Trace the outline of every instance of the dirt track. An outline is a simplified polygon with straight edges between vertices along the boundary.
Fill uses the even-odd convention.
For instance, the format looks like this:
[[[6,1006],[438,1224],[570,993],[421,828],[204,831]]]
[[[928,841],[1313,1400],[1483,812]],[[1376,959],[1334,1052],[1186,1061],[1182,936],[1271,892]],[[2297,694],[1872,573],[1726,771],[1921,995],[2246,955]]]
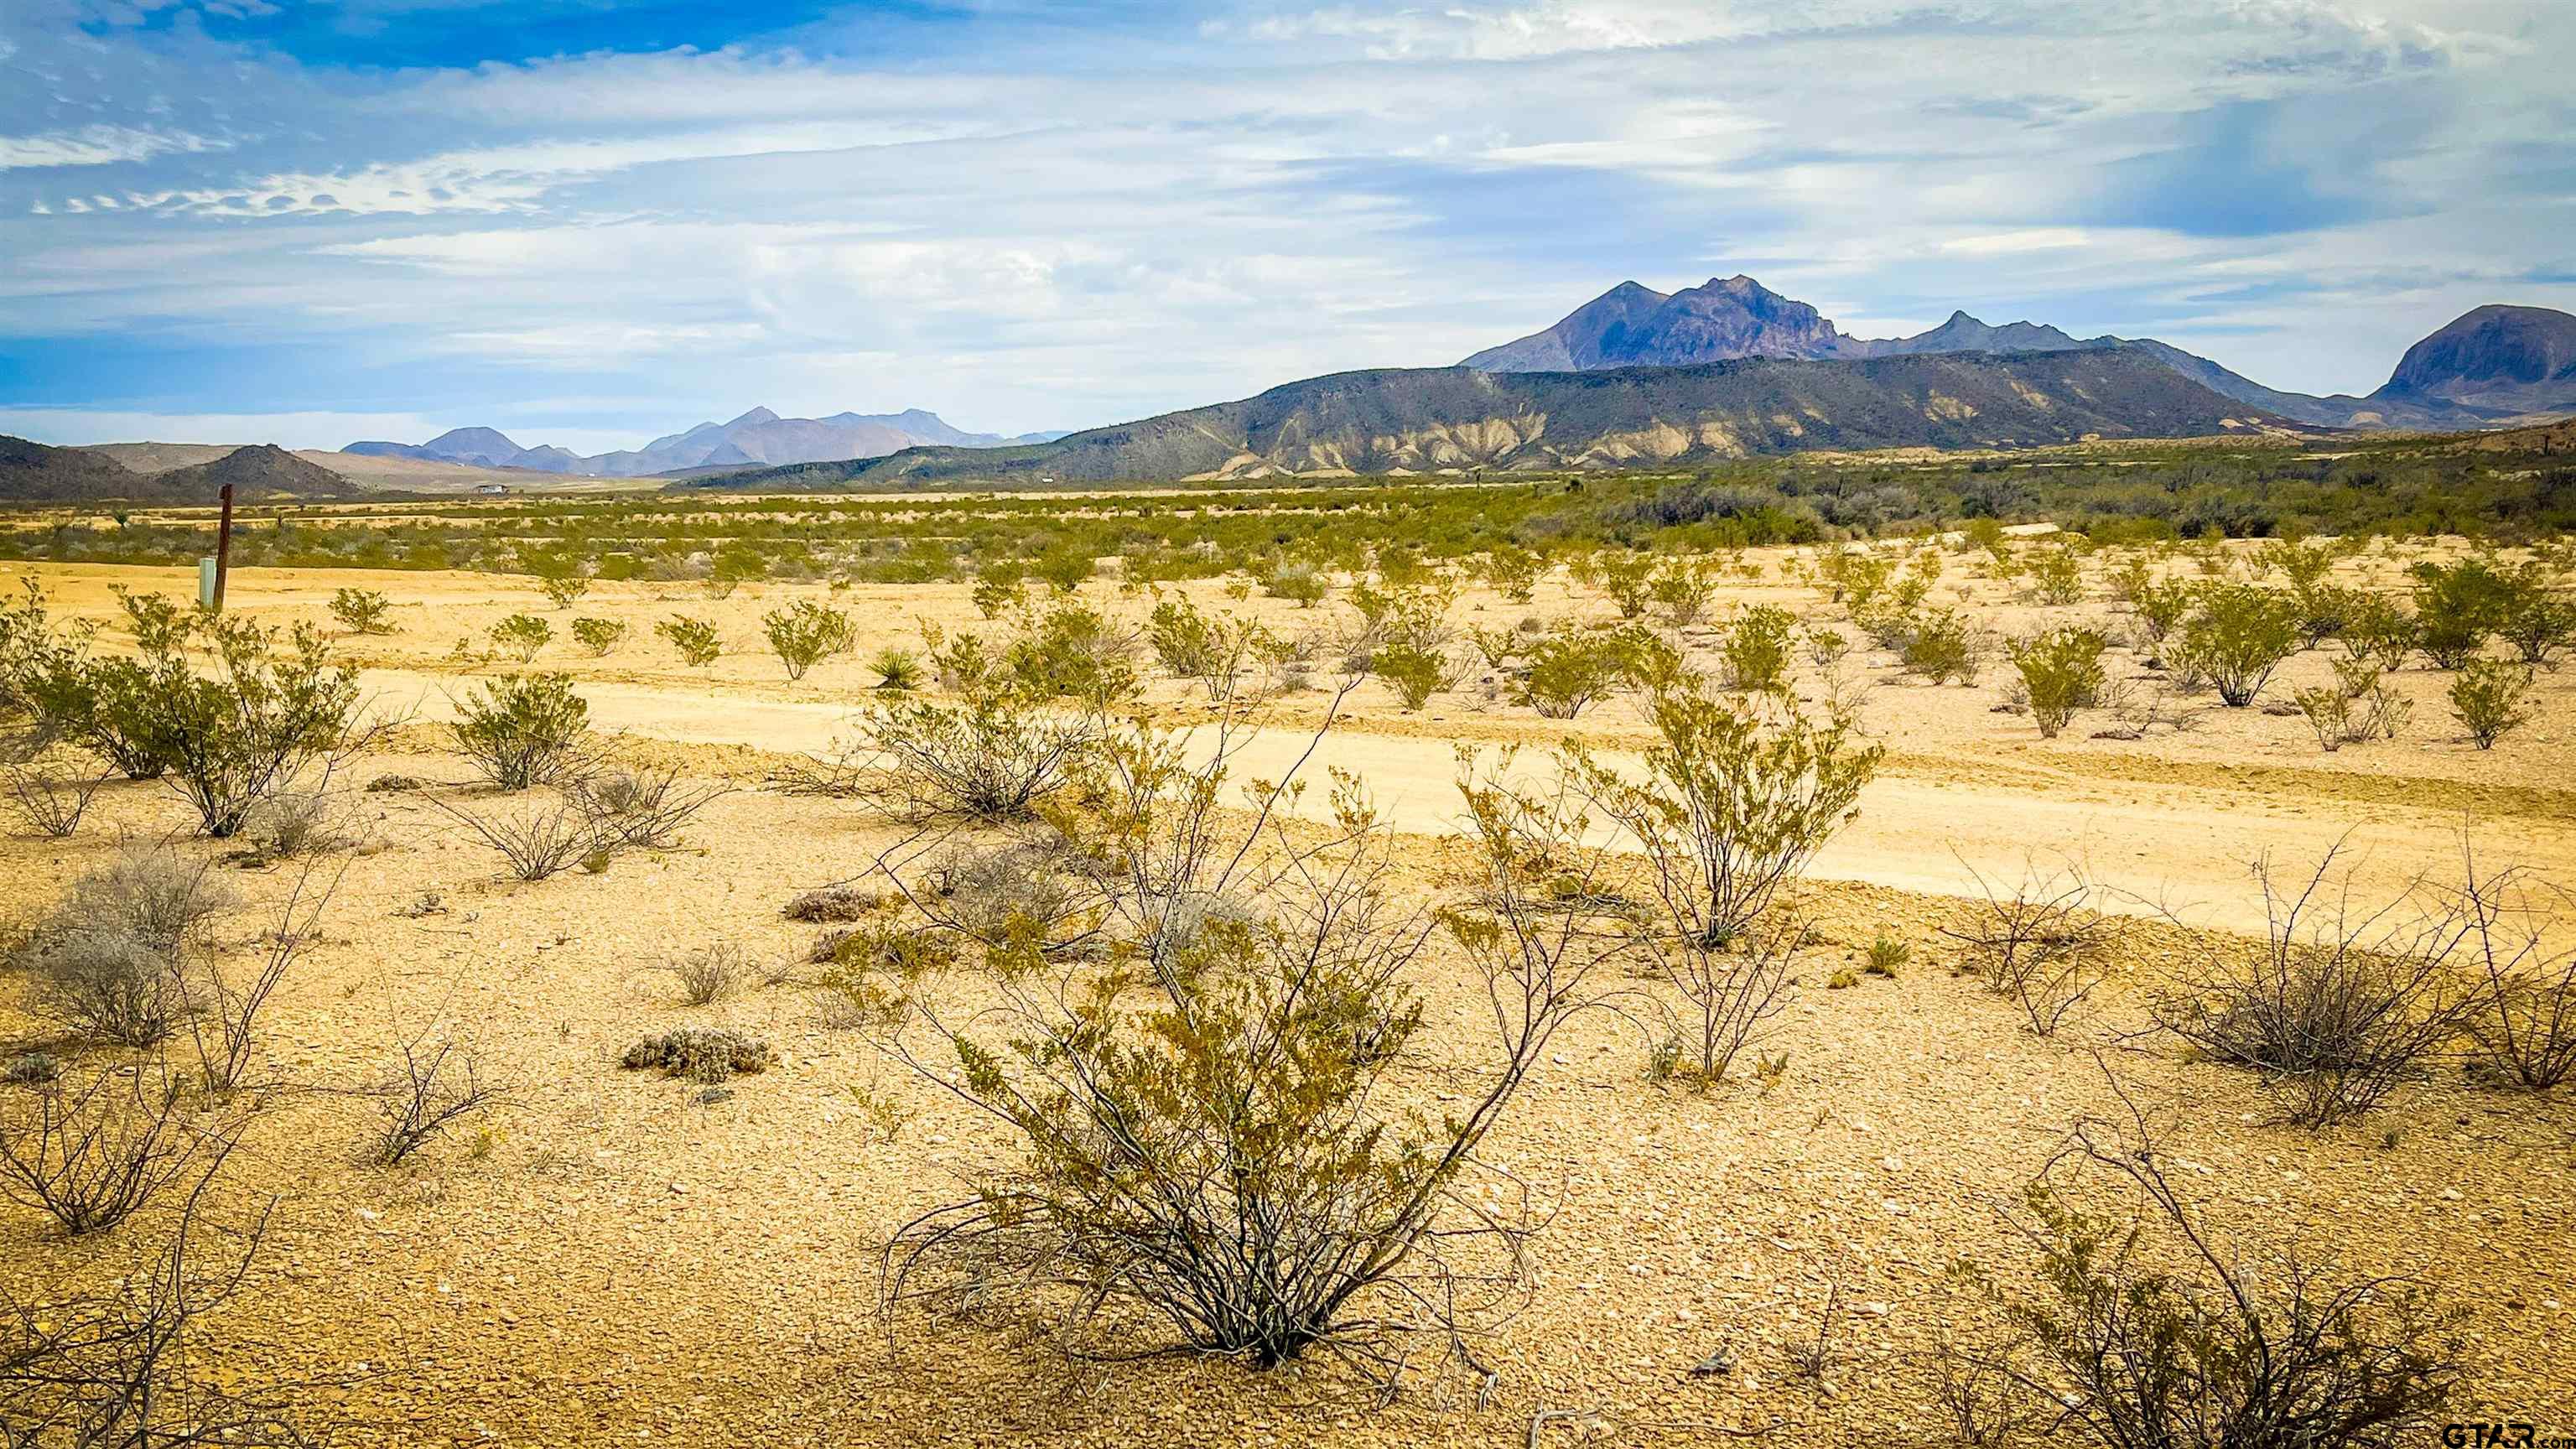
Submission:
[[[1864,791],[1860,816],[1828,845],[1814,868],[1819,877],[1942,895],[1973,894],[1979,878],[2016,881],[2030,862],[2049,869],[2072,861],[2124,893],[2128,910],[2177,910],[2196,923],[2260,930],[2265,917],[2249,871],[2266,854],[2296,871],[2343,841],[2357,887],[2396,890],[2414,876],[2456,867],[2464,815],[2449,809],[2288,795],[2247,787],[2212,769],[2188,786],[2108,779],[2059,765],[1902,756]],[[850,716],[864,694],[833,700],[757,699],[643,684],[599,683],[585,687],[594,722],[602,729],[679,742],[817,755],[851,734]],[[1431,733],[1386,733],[1365,717],[1342,721],[1313,750],[1312,779],[1334,765],[1359,773],[1396,828],[1413,833],[1450,834],[1457,818],[1455,743]],[[2561,863],[2576,859],[2576,821],[2533,815],[2493,815],[2479,822],[2480,851],[2491,859]],[[429,721],[444,718],[458,679],[379,669],[366,678],[387,706]],[[1279,724],[1242,743],[1234,759],[1238,777],[1275,778],[1309,749],[1312,731]],[[1524,752],[1520,769],[1536,778],[1548,769],[1543,753]],[[1320,818],[1324,807],[1318,791],[1302,807]],[[1613,748],[1604,757],[1621,763],[1634,757]]]

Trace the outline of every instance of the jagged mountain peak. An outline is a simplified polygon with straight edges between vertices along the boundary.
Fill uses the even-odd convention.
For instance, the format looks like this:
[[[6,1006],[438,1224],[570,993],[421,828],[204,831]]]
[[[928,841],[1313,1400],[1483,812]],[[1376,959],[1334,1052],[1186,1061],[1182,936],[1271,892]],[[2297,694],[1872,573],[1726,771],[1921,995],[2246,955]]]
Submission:
[[[1486,372],[1583,370],[1636,365],[1688,365],[1751,356],[1814,358],[1832,355],[1840,334],[1813,307],[1778,294],[1741,272],[1667,295],[1633,281],[1621,282],[1545,331],[1469,357],[1462,365]]]
[[[1960,353],[2009,353],[2135,347],[2188,378],[2247,405],[2306,424],[2345,427],[2473,427],[2504,416],[2576,410],[2576,317],[2544,308],[2495,306],[2477,308],[2412,348],[2389,384],[2369,398],[2313,396],[2271,389],[2168,343],[2106,335],[2082,338],[2051,325],[2021,319],[1995,326],[1958,307],[1940,326],[1906,338],[1866,339],[1844,334],[1808,304],[1783,296],[1741,273],[1667,295],[1628,280],[1586,303],[1544,331],[1473,355],[1460,365],[1484,372],[1586,371],[1632,366],[1684,366],[1747,357],[1853,360]]]

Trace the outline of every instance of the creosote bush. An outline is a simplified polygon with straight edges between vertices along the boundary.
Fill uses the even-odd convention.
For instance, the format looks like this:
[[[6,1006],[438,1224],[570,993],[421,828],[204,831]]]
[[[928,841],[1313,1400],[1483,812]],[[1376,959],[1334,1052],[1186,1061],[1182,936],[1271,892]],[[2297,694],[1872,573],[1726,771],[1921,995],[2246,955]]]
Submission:
[[[705,619],[676,615],[655,624],[655,634],[671,644],[688,668],[704,668],[714,663],[722,652],[720,639],[713,625]]]
[[[1929,608],[1911,616],[1897,634],[1899,658],[1905,669],[1936,686],[1953,681],[1973,686],[1982,666],[1982,650],[1976,629],[1958,611],[1946,608]]]
[[[791,682],[800,680],[813,666],[831,655],[851,648],[856,634],[847,612],[801,599],[785,610],[771,611],[763,615],[763,628],[773,653],[779,658]]]
[[[2006,652],[2021,678],[2035,724],[2043,738],[2056,738],[2078,710],[2097,704],[2107,679],[2101,658],[2106,642],[2098,631],[2077,627],[2063,627],[2026,639],[2008,642]]]
[[[2532,715],[2526,705],[2533,684],[2529,666],[2497,660],[2470,659],[2458,664],[2458,675],[2447,692],[2454,714],[2470,740],[2481,750],[2491,749],[2504,735],[2528,722]]]
[[[601,658],[613,653],[625,640],[631,628],[625,621],[582,616],[571,622],[570,631],[577,645],[590,657]]]
[[[1885,754],[1881,746],[1860,744],[1843,723],[1812,723],[1792,702],[1750,705],[1715,698],[1696,680],[1683,676],[1655,693],[1647,710],[1656,741],[1643,753],[1644,775],[1632,779],[1577,744],[1560,755],[1560,768],[1593,805],[1641,842],[1673,941],[1698,950],[1722,950],[1759,916],[1855,811],[1859,794]]]
[[[1627,631],[1616,629],[1570,629],[1546,634],[1528,648],[1525,673],[1520,681],[1521,697],[1544,719],[1569,719],[1578,716],[1585,708],[1616,690],[1628,677],[1633,653]]]
[[[2177,667],[2210,681],[2226,705],[2240,708],[2251,704],[2280,663],[2296,651],[2301,643],[2294,603],[2286,595],[2254,585],[2216,584],[2205,587],[2184,624],[2175,660]]]
[[[524,663],[531,662],[553,638],[552,626],[544,619],[529,614],[516,614],[507,617],[490,627],[489,636],[494,650]]]
[[[1587,1004],[1585,936],[1529,902],[1522,809],[1488,782],[1469,783],[1480,851],[1496,884],[1481,906],[1443,916],[1467,954],[1496,1036],[1456,1071],[1462,1099],[1433,1117],[1400,1103],[1385,1076],[1421,1020],[1399,977],[1436,923],[1394,905],[1386,885],[1391,839],[1347,778],[1337,781],[1323,838],[1293,835],[1272,822],[1294,783],[1255,786],[1248,822],[1226,822],[1225,761],[1248,735],[1233,712],[1218,722],[1212,757],[1140,728],[1115,731],[1082,766],[1083,811],[1051,811],[1047,824],[1086,899],[1051,926],[1015,909],[1003,921],[970,921],[941,897],[914,890],[915,936],[944,946],[901,953],[875,940],[856,953],[882,964],[868,1011],[884,1049],[1012,1130],[1022,1152],[979,1183],[976,1198],[935,1211],[898,1232],[886,1289],[893,1301],[1023,1300],[1078,1332],[1110,1306],[1130,1307],[1189,1347],[1274,1366],[1319,1349],[1392,1373],[1403,1358],[1401,1322],[1433,1327],[1436,1343],[1465,1351],[1457,1327],[1490,1288],[1507,1291],[1516,1243],[1534,1224],[1503,1194],[1473,1194],[1477,1148],[1567,1015]],[[953,973],[973,978],[974,1004],[953,1004],[938,986]],[[1202,909],[1215,900],[1260,901],[1260,914]]]
[[[2079,1165],[2128,1189],[2136,1206],[2125,1218],[2088,1214],[2048,1175],[2034,1182],[2014,1223],[2037,1259],[2037,1287],[2010,1291],[1977,1273],[2006,1316],[2007,1334],[1952,1350],[1979,1388],[1978,1423],[2047,1425],[2049,1439],[2123,1449],[2239,1449],[2243,1446],[2347,1446],[2388,1449],[2420,1442],[2451,1415],[2464,1375],[2458,1316],[2441,1311],[2427,1285],[2407,1277],[2342,1277],[2291,1249],[2241,1248],[2221,1238],[2169,1174],[2172,1162],[2132,1105],[2130,1128],[2116,1134],[2081,1125],[2051,1173]]]
[[[2311,726],[2323,750],[2333,753],[2345,745],[2395,738],[2412,714],[2411,703],[2395,693],[2383,677],[2383,670],[2374,659],[2364,656],[2337,660],[2334,664],[2335,677],[2331,684],[2296,691],[2292,700]]]
[[[905,699],[872,706],[862,712],[862,728],[877,757],[853,780],[851,788],[888,816],[910,820],[970,819],[999,822],[1032,818],[1040,801],[1065,785],[1070,769],[1099,739],[1102,727],[1094,716],[1063,714],[1038,705],[1008,687],[984,686],[957,702]]]
[[[560,672],[503,677],[483,682],[455,703],[457,717],[448,727],[455,744],[485,779],[500,790],[517,791],[564,777],[582,763],[580,746],[587,727],[589,705],[576,691],[571,677]]]
[[[2158,1023],[2213,1059],[2257,1070],[2298,1125],[2316,1128],[2366,1114],[2468,1031],[2490,1004],[2488,982],[2467,968],[2470,955],[2488,930],[2473,904],[2491,889],[2470,866],[2463,889],[2442,893],[2425,884],[2374,908],[2363,906],[2335,882],[2340,842],[2304,881],[2285,887],[2268,861],[2258,867],[2270,926],[2253,947],[2215,936],[2150,997]]]
[[[359,703],[356,672],[333,661],[322,637],[308,625],[285,631],[220,616],[197,629],[212,653],[212,671],[201,675],[184,652],[150,655],[140,664],[119,662],[128,682],[110,691],[123,718],[114,730],[159,764],[164,775],[197,812],[200,830],[219,839],[237,833],[253,808],[272,795],[327,776],[373,732],[354,723]]]
[[[382,592],[342,587],[336,591],[328,606],[332,617],[344,628],[354,634],[372,636],[394,633],[390,615],[390,603]]]
[[[1777,691],[1785,686],[1795,620],[1787,610],[1771,605],[1754,605],[1740,613],[1728,631],[1721,649],[1724,684],[1730,689],[1742,691]]]
[[[2416,644],[2437,668],[2455,671],[2476,657],[2505,620],[2512,605],[2514,587],[2487,558],[2472,557],[2445,564],[2431,561],[2419,562],[2409,569],[2415,583]]]

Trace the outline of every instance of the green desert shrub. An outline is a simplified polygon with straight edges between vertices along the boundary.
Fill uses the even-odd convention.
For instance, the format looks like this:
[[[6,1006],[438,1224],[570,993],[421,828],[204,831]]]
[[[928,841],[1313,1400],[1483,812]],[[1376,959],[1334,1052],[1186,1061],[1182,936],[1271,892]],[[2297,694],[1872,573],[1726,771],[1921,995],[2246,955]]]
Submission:
[[[390,617],[390,603],[382,592],[342,587],[336,591],[329,605],[330,614],[344,628],[358,635],[383,635],[395,632]]]
[[[1976,629],[1959,611],[1943,607],[1918,611],[1903,630],[1897,649],[1903,668],[1937,686],[1954,680],[1963,685],[1973,685],[1980,671],[1982,651]]]
[[[1381,645],[1374,653],[1371,670],[1394,690],[1404,710],[1416,711],[1424,707],[1434,695],[1454,685],[1458,673],[1455,664],[1445,651],[1407,640]]]
[[[529,614],[513,614],[493,625],[488,634],[495,651],[524,663],[532,661],[553,638],[552,626],[545,620]]]
[[[980,567],[970,591],[970,601],[985,620],[996,619],[1007,609],[1021,601],[1026,565],[1017,559],[990,561]]]
[[[2334,636],[2341,643],[2350,659],[2367,660],[2382,672],[2398,670],[2417,646],[2418,633],[2415,616],[2389,596],[2366,592],[2357,592],[2345,605],[2341,624]]]
[[[2334,661],[2334,678],[2330,684],[2295,691],[2292,700],[2313,728],[2322,749],[2332,753],[2343,745],[2395,738],[2410,717],[2412,705],[2387,684],[2381,667],[2370,657],[2356,657]]]
[[[2415,616],[2418,621],[2417,645],[2438,669],[2456,670],[2479,652],[2505,622],[2515,590],[2507,578],[2483,558],[2467,558],[2447,565],[2430,561],[2416,563],[2410,571],[2415,581]]]
[[[2576,638],[2576,600],[2557,588],[2549,572],[2537,563],[2523,566],[2508,577],[2507,590],[2498,612],[2498,635],[2515,648],[2522,663],[2531,666],[2549,666]]]
[[[1134,695],[1141,684],[1134,658],[1137,634],[1089,606],[1062,600],[1035,617],[1001,646],[1000,664],[1018,691],[1037,698],[1068,699],[1103,708]]]
[[[1033,562],[1030,572],[1058,594],[1071,594],[1094,575],[1097,566],[1096,559],[1086,551],[1079,549],[1057,549],[1042,555]]]
[[[1534,596],[1537,583],[1545,571],[1546,561],[1542,556],[1529,549],[1506,543],[1492,548],[1484,557],[1482,571],[1483,579],[1510,603],[1528,604]]]
[[[216,618],[199,629],[212,655],[210,670],[201,674],[186,656],[176,652],[120,664],[115,687],[100,691],[100,703],[118,714],[108,728],[163,765],[165,777],[196,811],[203,832],[221,838],[236,834],[255,805],[319,770],[324,773],[363,742],[365,731],[358,725],[359,687],[355,670],[336,662],[320,632],[307,623],[285,631],[237,618]]]
[[[674,615],[655,625],[655,634],[671,644],[687,667],[704,668],[715,662],[722,652],[720,639],[713,625],[708,621],[690,616]]]
[[[2096,705],[2107,678],[2101,657],[2106,643],[2099,631],[2076,627],[2065,627],[2006,644],[2006,653],[2020,675],[2034,720],[2043,738],[2056,738],[2078,710]]]
[[[2532,715],[2527,706],[2533,683],[2531,667],[2501,660],[2470,659],[2463,662],[2447,694],[2455,715],[2470,739],[2481,750],[2490,749],[2504,735],[2528,722]]]
[[[587,702],[577,693],[569,674],[541,673],[485,681],[455,703],[457,718],[448,725],[455,744],[487,781],[503,790],[516,791],[564,777],[578,764],[589,713]]]
[[[1754,605],[1743,610],[1733,621],[1720,648],[1722,679],[1728,688],[1743,691],[1776,691],[1785,687],[1795,620],[1787,610],[1771,605]]]
[[[2202,588],[2194,610],[2183,626],[2175,663],[2185,671],[2209,680],[2227,706],[2240,708],[2251,704],[2277,667],[2300,647],[2295,604],[2286,594],[2254,585],[2221,583]]]
[[[1884,757],[1884,747],[1861,744],[1845,724],[1814,724],[1792,706],[1759,709],[1712,696],[1687,680],[1656,691],[1648,712],[1656,741],[1643,752],[1643,775],[1629,776],[1578,744],[1566,748],[1562,767],[1581,793],[1637,840],[1665,887],[1673,937],[1710,952],[1726,948],[1767,911],[1780,890],[1798,877],[1829,837],[1851,818],[1861,790]]]
[[[1569,719],[1616,689],[1627,678],[1629,651],[1619,631],[1571,629],[1545,635],[1529,648],[1527,673],[1521,682],[1522,697],[1542,718]]]
[[[580,617],[571,622],[570,631],[576,643],[588,655],[595,658],[605,657],[613,652],[624,642],[631,629],[626,622],[593,617]]]
[[[806,600],[798,600],[784,610],[770,611],[763,616],[763,629],[773,652],[780,660],[791,682],[800,680],[816,663],[851,646],[855,634],[848,613]]]

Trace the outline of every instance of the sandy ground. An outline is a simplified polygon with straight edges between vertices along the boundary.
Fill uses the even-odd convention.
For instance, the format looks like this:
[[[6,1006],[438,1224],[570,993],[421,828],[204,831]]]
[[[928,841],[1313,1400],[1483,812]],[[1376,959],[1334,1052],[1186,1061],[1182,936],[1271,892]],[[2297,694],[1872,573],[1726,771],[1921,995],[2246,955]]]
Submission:
[[[1780,1083],[1693,1093],[1644,1084],[1636,1033],[1592,1017],[1559,1042],[1490,1152],[1547,1191],[1559,1215],[1538,1241],[1534,1298],[1478,1350],[1500,1374],[1488,1405],[1462,1375],[1422,1372],[1383,1410],[1346,1376],[1177,1359],[1074,1370],[1017,1322],[877,1315],[877,1247],[899,1222],[955,1195],[958,1169],[1005,1155],[1002,1135],[824,1020],[794,977],[708,1008],[679,1007],[659,961],[716,938],[784,966],[812,937],[777,914],[794,891],[853,874],[888,837],[845,804],[748,788],[715,802],[676,848],[524,885],[417,795],[354,795],[352,824],[363,836],[317,948],[273,1009],[275,1091],[230,1175],[229,1216],[276,1195],[268,1249],[207,1340],[222,1375],[286,1383],[336,1442],[369,1444],[1526,1443],[1590,1443],[1703,1444],[1715,1429],[1764,1430],[1773,1443],[1947,1442],[1932,1405],[1928,1347],[1990,1311],[1947,1272],[1962,1257],[2015,1280],[2023,1259],[2002,1215],[2079,1119],[2118,1111],[2097,1052],[2155,1109],[2223,1234],[2329,1251],[2350,1271],[2429,1273],[2461,1308],[2474,1383],[2462,1416],[2576,1428],[2576,1115],[2565,1100],[2472,1090],[2447,1069],[2368,1121],[2315,1134],[2281,1126],[2255,1082],[2146,1035],[2139,984],[2187,946],[2142,925],[2132,967],[2077,1030],[2044,1041],[1947,967],[1957,950],[1938,935],[1971,871],[2017,875],[2026,855],[2075,857],[2134,899],[2239,927],[2261,919],[2247,863],[2267,852],[2300,867],[2349,835],[2364,897],[2451,862],[2472,819],[2485,857],[2576,881],[2576,676],[2544,676],[2539,720],[2488,754],[2449,738],[2439,675],[2410,669],[2399,683],[2422,703],[2406,739],[2323,755],[2299,719],[2228,710],[2192,734],[2041,742],[2025,718],[1993,713],[2002,680],[1931,690],[1874,661],[1864,718],[1892,758],[1818,868],[1818,945],[1775,1045],[1791,1062]],[[570,614],[487,576],[250,571],[233,581],[233,607],[268,618],[317,617],[335,587],[378,587],[397,599],[398,635],[351,642],[383,704],[435,721],[476,671],[444,657],[509,612],[630,618],[635,637],[601,661],[553,644],[537,663],[575,673],[601,727],[670,745],[694,775],[749,784],[844,732],[875,647],[914,641],[916,617],[970,624],[962,588],[753,587],[716,602],[685,586],[603,585]],[[1582,737],[1613,751],[1636,742],[1639,720],[1624,703],[1551,725],[1468,683],[1412,716],[1366,685],[1317,758],[1361,771],[1402,830],[1408,874],[1427,895],[1455,887],[1453,747]],[[507,1103],[395,1170],[361,1160],[395,1047],[422,1033],[469,1041]],[[0,840],[6,911],[24,920],[125,838],[177,831],[185,812],[159,785],[116,783],[73,841]],[[785,1060],[718,1103],[614,1063],[638,1035],[700,1020],[761,1032]],[[15,1207],[0,1211],[0,1267],[23,1293],[116,1271],[149,1227],[77,1242]],[[860,617],[860,648],[791,686],[756,648],[759,614],[791,597],[834,598]],[[1461,964],[1435,950],[1414,973],[1434,1029],[1399,1075],[1434,1100],[1473,1041]],[[469,809],[486,807],[425,728],[349,777],[401,770]],[[63,610],[109,617],[108,582],[181,591],[175,570],[40,569]],[[715,619],[730,649],[711,671],[684,670],[648,628],[671,612]],[[1841,1361],[1821,1385],[1796,1379],[1788,1358],[1839,1281]],[[1831,991],[1823,980],[1883,930],[1916,949],[1898,976]],[[1301,695],[1238,764],[1260,775],[1300,749],[1323,696]],[[227,937],[244,950],[289,882],[281,871],[242,870]],[[1462,618],[1604,612],[1557,581],[1526,609],[1471,592]],[[1967,579],[2001,629],[2107,612],[2102,604],[2041,611]],[[1766,577],[1733,595],[1818,609],[1764,556]],[[1193,585],[1193,597],[1304,627],[1311,615]],[[1174,723],[1200,708],[1169,681],[1152,698]],[[0,1041],[42,1035],[0,995]],[[899,1107],[889,1135],[853,1091]],[[1735,1367],[1701,1378],[1688,1371],[1721,1350]]]

